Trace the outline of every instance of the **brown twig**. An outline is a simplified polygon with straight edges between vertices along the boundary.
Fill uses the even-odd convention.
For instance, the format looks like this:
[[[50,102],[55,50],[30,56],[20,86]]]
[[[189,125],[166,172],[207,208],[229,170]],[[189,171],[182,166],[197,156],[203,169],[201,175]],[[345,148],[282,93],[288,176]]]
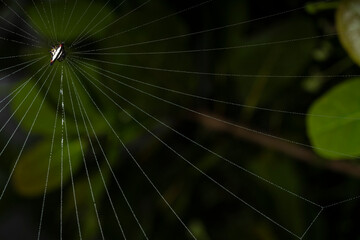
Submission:
[[[308,148],[285,141],[279,138],[275,138],[268,135],[264,135],[254,131],[250,131],[243,127],[237,127],[235,123],[233,123],[229,120],[223,118],[213,114],[203,113],[205,114],[195,114],[191,117],[203,126],[212,130],[213,131],[225,132],[249,142],[283,153],[298,160],[305,162],[309,164],[328,169],[354,177],[360,178],[360,166],[345,160],[326,160],[319,157],[312,151]]]

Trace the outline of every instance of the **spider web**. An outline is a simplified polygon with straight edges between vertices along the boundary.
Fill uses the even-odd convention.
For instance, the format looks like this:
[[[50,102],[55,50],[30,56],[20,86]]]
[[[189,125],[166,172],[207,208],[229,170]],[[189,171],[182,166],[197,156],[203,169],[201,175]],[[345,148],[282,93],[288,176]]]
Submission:
[[[245,3],[221,2],[216,0],[174,4],[163,1],[83,1],[52,1],[26,2],[1,0],[3,6],[1,19],[2,41],[10,53],[0,55],[3,90],[1,100],[1,155],[4,160],[1,175],[2,188],[0,198],[3,212],[1,232],[4,239],[57,239],[106,239],[237,239],[241,236],[247,239],[304,239],[318,237],[325,228],[320,224],[332,223],[328,218],[343,206],[357,208],[356,179],[313,167],[319,162],[312,150],[318,150],[307,142],[304,126],[306,112],[301,97],[285,94],[271,104],[260,100],[274,93],[269,85],[286,85],[289,90],[296,81],[309,78],[340,79],[358,75],[327,71],[311,74],[306,65],[299,74],[290,74],[286,71],[272,73],[271,69],[286,69],[281,65],[276,68],[281,46],[286,45],[291,49],[314,40],[319,41],[337,36],[336,32],[295,31],[293,26],[270,30],[282,33],[283,38],[268,39],[257,32],[272,24],[309,22],[303,5],[271,13],[258,11],[259,16],[246,16]],[[64,42],[68,55],[66,60],[49,67],[50,45]],[[262,69],[255,60],[251,69],[243,69],[237,61],[242,54],[266,59]],[[41,156],[46,151],[41,181],[36,183],[38,169],[31,168],[31,156]],[[323,167],[356,175],[355,166],[345,164],[341,169],[325,163]],[[255,37],[244,40],[233,32],[242,32]],[[239,11],[234,20],[226,15],[227,11]],[[320,118],[344,118],[343,116],[311,115]],[[326,234],[344,234],[333,228]],[[92,12],[93,4],[98,4],[98,12]],[[271,121],[283,123],[272,128]],[[12,228],[22,228],[24,233],[19,233]],[[41,186],[41,194],[32,194]],[[341,152],[344,157],[358,158]],[[244,101],[233,100],[248,96]],[[284,100],[291,104],[277,104]],[[319,150],[334,152],[331,148]],[[312,102],[306,101],[305,108]]]

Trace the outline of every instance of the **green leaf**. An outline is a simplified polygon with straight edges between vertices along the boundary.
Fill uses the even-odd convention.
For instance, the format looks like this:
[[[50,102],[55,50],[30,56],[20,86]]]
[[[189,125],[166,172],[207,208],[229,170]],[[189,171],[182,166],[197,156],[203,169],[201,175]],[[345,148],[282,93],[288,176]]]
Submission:
[[[78,104],[77,96],[80,100],[81,104],[85,109],[85,113],[83,110],[84,117],[87,121],[86,115],[88,115],[97,135],[102,134],[108,130],[108,126],[104,118],[96,108],[89,96],[86,92],[87,90],[90,95],[105,116],[107,120],[111,123],[116,116],[115,116],[114,112],[106,113],[104,107],[97,100],[97,96],[99,91],[94,90],[93,86],[89,82],[90,80],[85,78],[78,72],[74,73],[68,65],[64,65],[64,106],[66,113],[67,121],[69,121],[68,127],[71,133],[75,133],[77,135],[75,124],[75,117],[81,133],[86,134],[82,117],[80,113],[79,102]],[[88,68],[84,70],[89,74],[95,78],[98,78],[98,73],[93,70],[93,68]],[[58,94],[59,88],[55,88],[55,93]],[[89,131],[89,135],[93,135],[93,131]],[[70,90],[71,92],[71,98],[70,100]],[[83,82],[81,85],[79,81]],[[74,109],[75,113],[76,116],[74,116]],[[73,104],[71,103],[71,100],[72,99]],[[86,90],[85,92],[84,86]],[[97,119],[96,121],[93,119]]]
[[[111,10],[110,6],[103,6],[105,5],[95,1],[89,3],[88,1],[80,0],[75,1],[68,1],[66,6],[63,1],[44,1],[43,3],[36,6],[33,5],[28,11],[32,21],[32,24],[45,36],[50,39],[62,41],[67,40],[74,40],[79,36],[95,34],[93,37],[98,37],[103,35],[105,31],[109,30],[107,26],[114,21],[115,17]]]
[[[351,158],[345,155],[351,155],[360,156],[360,150],[359,146],[360,142],[360,96],[358,92],[360,88],[360,78],[355,78],[338,85],[315,102],[309,111],[309,115],[307,118],[307,129],[309,137],[313,146],[320,149],[314,149],[318,154],[326,158],[333,159],[338,159]],[[327,117],[313,116],[317,115],[336,116],[334,117]]]
[[[14,173],[13,181],[16,191],[21,194],[27,196],[37,196],[43,194],[45,186],[45,181],[48,168],[51,145],[51,141],[43,141],[24,154],[20,159]],[[60,187],[61,179],[60,177],[61,173],[61,156],[60,139],[55,139],[52,155],[49,176],[47,190],[48,192],[56,189]],[[69,145],[71,159],[71,163],[73,174],[79,170],[82,162],[82,156],[79,141],[71,141]],[[70,178],[70,171],[66,145],[64,145],[63,172],[63,179],[65,185]],[[83,147],[86,148],[86,145],[82,142]]]
[[[360,1],[354,0],[346,0],[341,2],[336,14],[336,24],[339,37],[342,44],[345,49],[351,58],[360,66],[360,43],[359,45],[360,37]]]
[[[102,134],[108,129],[108,125],[93,104],[84,89],[79,83],[75,75],[70,71],[68,71],[68,66],[64,64],[64,74],[63,81],[64,86],[63,90],[64,94],[64,107],[66,114],[66,119],[67,129],[70,136],[77,135],[76,124],[78,125],[80,133],[85,133],[84,124],[79,109],[77,100],[75,94],[75,90],[72,84],[73,81],[76,88],[76,92],[90,119],[99,119],[96,121],[92,120],[92,122],[94,129],[97,134]],[[11,105],[16,120],[21,121],[21,125],[24,130],[29,131],[38,112],[40,105],[43,100],[46,91],[53,76],[50,75],[41,92],[37,95],[41,85],[46,79],[46,73],[35,87],[35,84],[38,79],[31,79],[17,95],[12,102]],[[39,134],[39,135],[51,137],[53,132],[53,127],[56,114],[57,101],[59,96],[61,73],[61,69],[60,66],[57,70],[53,83],[39,112],[38,117],[32,129],[32,133]],[[75,123],[75,118],[73,114],[73,107],[71,103],[69,89],[67,83],[68,81],[72,94],[72,99],[75,111],[77,123]],[[117,117],[109,114],[106,117],[111,123],[115,117]],[[15,89],[24,83],[22,81],[13,88]],[[57,121],[57,128],[61,127],[61,121]],[[58,118],[62,116],[59,108]],[[92,130],[89,135],[93,135]],[[56,135],[60,134],[59,130]],[[89,70],[92,74],[96,74]],[[101,111],[104,112],[103,108]]]
[[[209,240],[210,238],[205,226],[203,222],[199,220],[192,220],[189,225],[189,227],[191,231],[196,237],[196,239],[201,240]]]
[[[49,87],[49,84],[52,78],[53,77],[48,75],[47,81],[44,86],[40,92],[40,87],[46,79],[46,73],[43,78],[35,85],[39,79],[31,79],[24,87],[16,96],[11,103],[11,106],[14,113],[14,117],[20,122],[22,127],[27,131],[29,131],[38,112],[37,120],[32,129],[32,133],[40,134],[45,135],[51,135],[52,133],[55,117],[55,112],[56,106],[52,106],[52,105],[49,101],[45,100],[39,112],[40,105],[43,100],[46,91]],[[24,82],[21,82],[14,87],[15,90],[19,86]],[[51,87],[54,87],[54,83],[53,83]]]
[[[335,9],[338,7],[339,3],[338,1],[331,2],[325,1],[321,1],[323,2],[317,2],[307,3],[305,7],[306,11],[311,14],[317,14],[317,13],[322,11]]]

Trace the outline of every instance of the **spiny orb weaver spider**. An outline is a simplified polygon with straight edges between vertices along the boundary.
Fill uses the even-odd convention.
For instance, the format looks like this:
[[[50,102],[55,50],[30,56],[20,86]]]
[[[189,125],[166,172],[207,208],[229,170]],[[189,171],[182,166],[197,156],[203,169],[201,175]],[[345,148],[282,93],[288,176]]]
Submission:
[[[66,55],[66,53],[64,47],[64,43],[61,43],[61,44],[57,46],[53,46],[53,47],[50,51],[51,55],[51,59],[50,64],[51,66],[57,59],[60,62],[64,60]]]

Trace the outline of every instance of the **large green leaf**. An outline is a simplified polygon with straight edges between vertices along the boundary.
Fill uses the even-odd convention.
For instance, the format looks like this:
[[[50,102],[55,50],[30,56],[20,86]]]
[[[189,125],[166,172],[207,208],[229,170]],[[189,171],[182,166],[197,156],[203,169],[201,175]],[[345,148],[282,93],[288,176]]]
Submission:
[[[46,78],[40,79],[39,83],[35,84],[38,79],[31,79],[15,97],[11,104],[11,106],[14,112],[14,117],[20,122],[23,129],[29,131],[32,126],[32,134],[33,133],[50,137],[53,132],[53,127],[56,114],[57,101],[59,96],[61,73],[61,68],[58,68],[52,84],[44,102],[39,112],[40,105],[43,100],[46,91],[49,87],[49,83],[54,76],[49,76],[41,92],[39,92],[40,86]],[[108,127],[106,122],[95,107],[84,89],[80,84],[76,76],[70,71],[68,71],[68,66],[64,65],[64,72],[63,82],[64,86],[63,90],[64,96],[64,107],[66,114],[66,119],[67,129],[70,136],[77,135],[76,124],[77,124],[81,133],[85,133],[84,124],[79,109],[79,105],[76,96],[77,95],[90,119],[100,119],[97,121],[92,121],[95,132],[98,134],[104,133]],[[111,122],[114,117],[107,115],[106,118]],[[57,121],[57,127],[61,127],[61,121]],[[33,122],[37,114],[39,114],[33,127]],[[14,87],[17,88],[24,82],[20,82]],[[59,109],[58,118],[61,118],[61,109]],[[72,93],[70,100],[70,92],[68,87],[69,85]],[[76,93],[72,83],[74,82],[76,89]],[[91,70],[87,70],[92,74],[95,74]],[[72,113],[75,111],[76,116]],[[60,131],[55,134],[59,135]],[[94,135],[91,131],[90,135]],[[71,98],[73,103],[71,105]]]
[[[13,182],[16,190],[19,193],[26,196],[36,196],[40,195],[44,192],[45,184],[49,161],[51,145],[51,141],[45,141],[32,148],[21,157],[14,173]],[[54,148],[52,153],[50,169],[47,188],[48,192],[56,189],[60,187],[61,179],[61,156],[60,139],[56,137],[54,144]],[[71,141],[69,145],[71,160],[71,166],[74,174],[80,167],[82,162],[82,156],[79,141]],[[63,172],[63,180],[65,184],[70,178],[70,169],[66,145],[64,145]],[[84,143],[82,143],[83,147],[86,147]]]
[[[45,99],[40,110],[40,106],[45,96],[45,92],[49,87],[50,82],[53,76],[46,75],[41,79],[31,79],[14,98],[11,104],[14,114],[15,119],[21,122],[22,128],[29,132],[32,127],[32,133],[48,135],[50,136],[52,134],[55,117],[56,106],[54,107],[50,102]],[[21,82],[16,85],[15,89],[24,83]],[[38,116],[35,123],[33,127],[33,122],[36,116]],[[44,86],[41,90],[41,84],[44,84]],[[50,87],[54,87],[54,83]]]
[[[309,137],[317,153],[326,158],[335,159],[341,159],[348,158],[350,157],[345,155],[353,155],[360,156],[360,95],[358,89],[360,89],[360,78],[356,78],[338,85],[315,102],[309,111],[309,115],[307,118],[307,128]]]
[[[360,1],[356,0],[345,0],[341,2],[341,3],[337,11],[336,18],[337,32],[338,30],[339,37],[342,44],[352,59],[359,65],[360,63],[360,43],[359,45],[360,37]]]

